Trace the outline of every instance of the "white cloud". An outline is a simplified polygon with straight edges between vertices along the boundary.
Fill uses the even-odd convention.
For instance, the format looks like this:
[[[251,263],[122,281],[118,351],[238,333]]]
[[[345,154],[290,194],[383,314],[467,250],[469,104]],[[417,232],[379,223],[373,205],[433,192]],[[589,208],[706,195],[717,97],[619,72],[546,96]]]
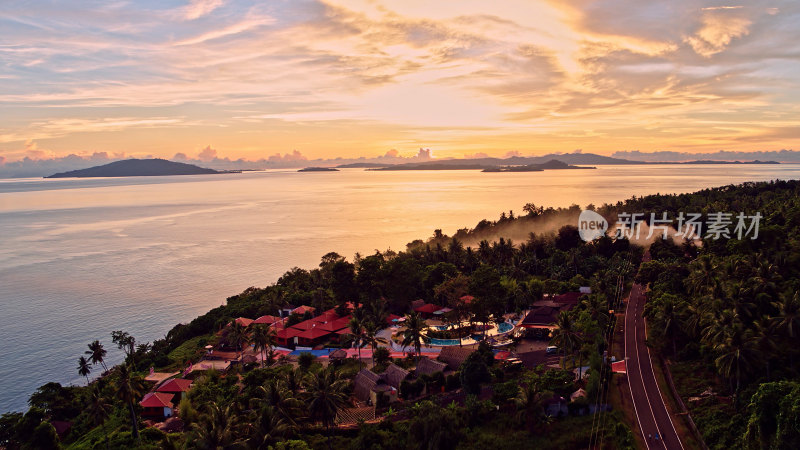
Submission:
[[[182,14],[186,20],[194,20],[204,16],[210,13],[224,4],[224,0],[191,0],[189,4],[182,8]]]
[[[689,43],[696,53],[705,57],[710,57],[725,50],[734,39],[748,35],[751,21],[744,17],[731,16],[707,13],[703,16],[701,28],[693,35],[686,38],[686,42]]]

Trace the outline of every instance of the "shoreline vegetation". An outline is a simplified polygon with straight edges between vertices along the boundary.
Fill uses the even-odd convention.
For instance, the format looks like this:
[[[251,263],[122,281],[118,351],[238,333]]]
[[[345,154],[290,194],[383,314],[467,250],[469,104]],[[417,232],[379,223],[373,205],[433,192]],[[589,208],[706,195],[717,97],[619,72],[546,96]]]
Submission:
[[[411,242],[405,250],[358,254],[350,261],[335,253],[326,254],[315,269],[292,268],[267,288],[251,287],[205,314],[173,328],[161,339],[142,344],[123,330],[113,332],[110,340],[126,361],[112,369],[105,366],[106,349],[101,341],[90,342],[85,355],[76,355],[78,373],[87,380],[87,387],[46,383],[30,396],[28,412],[3,414],[0,420],[0,446],[7,448],[276,448],[477,449],[506,445],[528,448],[585,448],[601,434],[613,448],[634,448],[636,425],[626,423],[619,407],[602,401],[610,386],[624,380],[624,375],[608,375],[603,355],[620,357],[623,353],[605,338],[615,325],[616,314],[608,314],[622,294],[636,281],[649,287],[646,314],[653,351],[665,357],[678,389],[708,446],[712,448],[794,448],[800,439],[797,331],[800,327],[800,181],[775,181],[726,186],[681,195],[651,195],[599,206],[586,206],[609,219],[621,212],[652,214],[739,212],[763,214],[759,239],[705,239],[700,246],[691,241],[655,240],[649,246],[651,261],[640,263],[645,248],[624,238],[604,237],[588,243],[581,240],[576,225],[581,206],[553,209],[526,203],[520,216],[511,211],[449,236],[436,229],[432,237]],[[521,329],[511,346],[495,352],[488,341],[468,347],[455,346],[430,361],[426,323],[474,324],[478,330],[510,320],[518,323],[564,296],[578,299],[542,328]],[[309,332],[348,316],[344,331],[318,344],[332,351],[324,356],[308,352],[284,353],[278,341],[306,322]],[[188,380],[175,396],[148,392],[158,386],[145,381],[158,375]],[[174,417],[164,420],[143,420],[166,403]],[[357,349],[357,357],[334,358],[335,349]],[[610,409],[598,429],[591,411]],[[406,349],[399,353],[389,351],[395,338]],[[420,316],[433,310],[445,312],[438,318]],[[215,360],[226,369],[211,369]],[[554,356],[543,347],[556,346]]]

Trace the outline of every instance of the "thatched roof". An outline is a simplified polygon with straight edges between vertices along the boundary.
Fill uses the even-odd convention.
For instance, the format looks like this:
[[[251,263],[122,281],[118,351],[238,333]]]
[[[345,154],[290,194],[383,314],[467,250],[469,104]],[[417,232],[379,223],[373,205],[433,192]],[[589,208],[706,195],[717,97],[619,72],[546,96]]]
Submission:
[[[410,376],[410,372],[400,367],[393,363],[391,363],[387,368],[383,375],[383,377],[387,383],[391,386],[395,388],[399,388],[401,382]]]
[[[354,379],[354,395],[361,401],[365,401],[369,400],[371,391],[380,380],[380,376],[365,368],[358,373]]]
[[[442,372],[447,368],[447,364],[442,362],[436,361],[429,358],[422,358],[417,364],[415,369],[415,373],[417,376],[424,375],[431,375],[437,372]]]
[[[446,363],[449,368],[453,370],[457,370],[470,354],[476,350],[467,347],[453,346],[448,346],[443,348],[438,358],[442,362]]]
[[[329,359],[337,360],[338,359],[346,359],[347,357],[347,353],[345,350],[341,349],[337,349],[329,354]]]

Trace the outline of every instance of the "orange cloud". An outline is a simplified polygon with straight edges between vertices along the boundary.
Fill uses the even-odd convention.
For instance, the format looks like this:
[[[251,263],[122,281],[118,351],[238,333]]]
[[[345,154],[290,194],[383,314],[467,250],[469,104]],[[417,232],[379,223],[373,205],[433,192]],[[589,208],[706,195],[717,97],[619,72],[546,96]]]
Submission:
[[[198,155],[197,159],[204,161],[210,161],[216,158],[217,156],[217,152],[214,148],[213,150],[210,145],[201,150],[201,151]]]

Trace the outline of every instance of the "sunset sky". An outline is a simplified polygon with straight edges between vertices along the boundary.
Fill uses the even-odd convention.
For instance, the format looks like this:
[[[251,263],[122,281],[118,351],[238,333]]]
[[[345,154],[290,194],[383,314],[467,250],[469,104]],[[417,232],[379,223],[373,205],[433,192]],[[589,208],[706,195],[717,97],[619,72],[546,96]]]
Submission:
[[[34,159],[100,153],[170,157],[179,152],[195,157],[209,145],[221,157],[256,159],[296,150],[310,158],[377,156],[393,149],[410,156],[425,146],[438,156],[533,154],[575,151],[609,154],[617,150],[688,151],[800,149],[800,1],[750,1],[738,3],[699,1],[567,1],[405,0],[236,2],[232,0],[154,1],[14,2],[0,3],[0,159],[11,162],[27,156]]]

